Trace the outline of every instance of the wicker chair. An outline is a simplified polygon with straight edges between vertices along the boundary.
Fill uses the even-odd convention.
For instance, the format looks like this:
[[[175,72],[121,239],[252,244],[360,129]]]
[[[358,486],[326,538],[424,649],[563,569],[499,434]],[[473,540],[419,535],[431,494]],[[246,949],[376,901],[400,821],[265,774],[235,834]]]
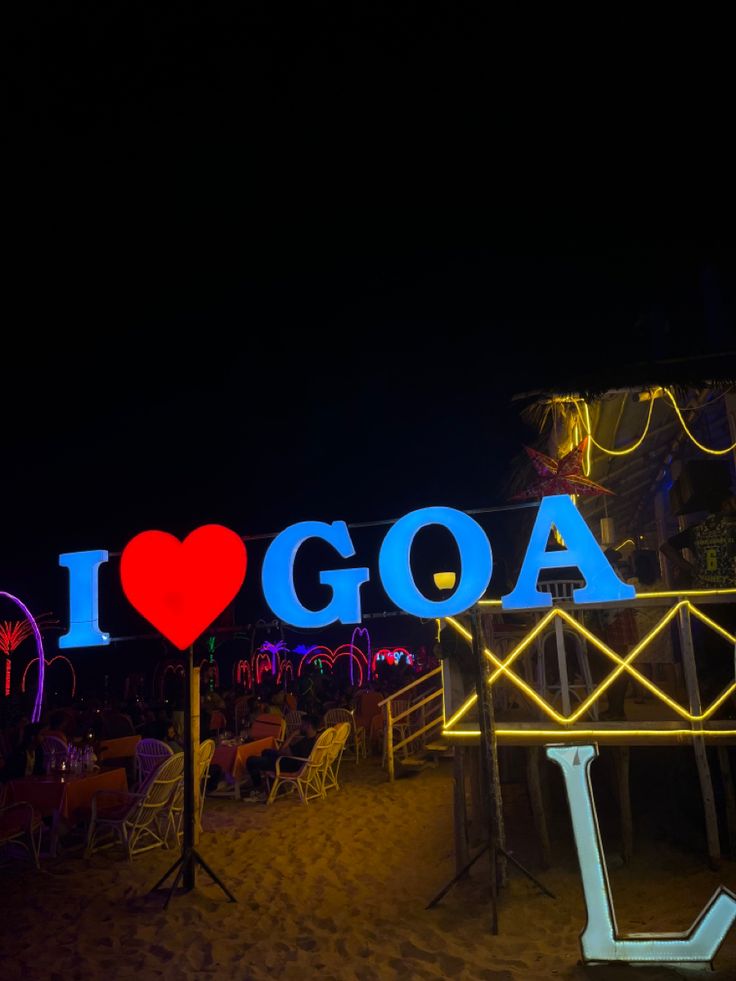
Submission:
[[[202,818],[206,789],[211,761],[215,751],[215,742],[210,738],[201,743],[198,749],[199,797],[199,806],[198,819],[200,830],[202,826]],[[184,794],[184,785],[182,780],[175,790],[172,800],[170,811],[170,825],[177,841],[182,837],[182,825]]]
[[[173,755],[173,751],[168,744],[156,739],[141,739],[135,749],[135,763],[136,785],[139,790],[146,784],[151,773],[155,772],[162,762]]]
[[[29,803],[21,802],[6,805],[6,788],[0,784],[0,847],[12,843],[21,845],[29,854],[33,860],[36,868],[40,869],[39,856],[43,823],[41,817]]]
[[[338,723],[335,727],[335,733],[333,741],[327,747],[325,764],[323,774],[323,789],[325,793],[332,789],[339,790],[338,778],[340,765],[347,742],[351,732],[351,725],[347,721]]]
[[[285,738],[291,736],[293,732],[298,731],[301,727],[303,718],[306,713],[297,710],[288,712],[285,716],[286,728]]]
[[[183,774],[183,753],[177,753],[165,759],[149,777],[141,792],[132,794],[103,790],[97,791],[93,798],[85,852],[86,857],[98,849],[112,844],[119,838],[129,861],[136,854],[165,845],[171,828],[171,807]],[[110,834],[110,840],[101,845],[98,838],[105,833]]]
[[[285,787],[290,791],[296,790],[302,802],[306,805],[312,798],[325,798],[324,774],[327,763],[327,751],[335,737],[335,730],[329,727],[318,737],[308,758],[299,758],[302,764],[299,770],[294,772],[281,772],[281,764],[284,757],[276,758],[274,772],[264,774],[270,783],[270,789],[266,804],[271,804],[276,798],[280,788]]]
[[[325,713],[325,724],[329,726],[335,726],[341,723],[346,723],[350,726],[349,740],[348,744],[351,752],[355,752],[355,761],[359,764],[361,757],[365,759],[367,754],[366,745],[366,733],[365,729],[357,724],[354,713],[344,708],[336,708],[330,710]]]

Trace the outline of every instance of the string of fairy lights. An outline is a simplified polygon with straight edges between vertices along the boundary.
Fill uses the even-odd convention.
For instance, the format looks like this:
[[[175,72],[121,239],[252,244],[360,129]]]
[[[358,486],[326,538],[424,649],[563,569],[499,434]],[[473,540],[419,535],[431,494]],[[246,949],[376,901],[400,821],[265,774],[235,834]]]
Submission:
[[[591,463],[591,445],[596,447],[600,452],[613,457],[626,456],[636,451],[646,438],[651,426],[654,405],[657,397],[666,397],[674,410],[685,434],[698,449],[707,454],[715,456],[724,456],[736,449],[736,440],[729,446],[719,449],[707,446],[697,439],[684,417],[683,413],[671,389],[662,386],[649,392],[649,407],[644,428],[640,436],[627,447],[620,449],[605,447],[594,438],[590,417],[590,411],[585,399],[578,397],[572,397],[563,401],[570,401],[574,404],[578,417],[573,428],[573,438],[579,443],[583,434],[589,436],[584,459],[584,475],[589,476]]]

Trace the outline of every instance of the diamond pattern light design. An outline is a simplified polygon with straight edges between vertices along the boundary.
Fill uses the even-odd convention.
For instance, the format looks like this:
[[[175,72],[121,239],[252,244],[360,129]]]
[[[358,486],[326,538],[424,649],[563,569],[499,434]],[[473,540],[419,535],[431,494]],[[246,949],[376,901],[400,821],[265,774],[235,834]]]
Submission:
[[[736,678],[701,713],[694,713],[671,697],[639,671],[634,664],[635,660],[680,611],[685,609],[733,645],[736,645],[736,638],[686,599],[682,599],[667,611],[658,622],[626,656],[621,656],[598,638],[561,607],[554,607],[538,622],[505,658],[501,658],[488,648],[484,647],[484,654],[494,669],[487,680],[491,686],[502,677],[511,683],[553,723],[560,728],[523,729],[523,736],[543,740],[567,735],[564,727],[572,725],[583,717],[622,673],[626,672],[683,720],[691,725],[690,729],[674,730],[668,728],[647,730],[653,737],[664,734],[709,735],[702,726],[736,690]],[[548,628],[559,617],[569,629],[576,632],[610,659],[615,667],[569,715],[562,714],[511,668],[540,634]],[[478,699],[474,693],[445,722],[443,732],[450,736],[479,736],[478,728],[470,730],[453,728],[468,714]],[[449,617],[445,620],[468,641],[472,640],[472,634],[454,618]],[[602,730],[593,728],[584,732],[578,729],[568,731],[571,736],[580,737],[586,733],[594,735]],[[720,729],[713,732],[719,736],[736,735],[736,730],[730,731]],[[501,723],[499,734],[504,731]]]

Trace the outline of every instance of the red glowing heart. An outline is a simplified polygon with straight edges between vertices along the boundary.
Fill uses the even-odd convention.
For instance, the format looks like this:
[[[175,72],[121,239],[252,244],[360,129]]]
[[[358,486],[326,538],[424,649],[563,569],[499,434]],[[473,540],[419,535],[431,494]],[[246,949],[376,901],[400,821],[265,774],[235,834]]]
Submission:
[[[243,583],[247,566],[247,555],[244,543],[238,535],[223,526],[213,524],[203,526],[193,531],[181,543],[174,535],[159,531],[147,531],[139,534],[130,541],[122,553],[120,571],[123,590],[132,606],[179,649],[183,650],[193,643],[234,598]]]

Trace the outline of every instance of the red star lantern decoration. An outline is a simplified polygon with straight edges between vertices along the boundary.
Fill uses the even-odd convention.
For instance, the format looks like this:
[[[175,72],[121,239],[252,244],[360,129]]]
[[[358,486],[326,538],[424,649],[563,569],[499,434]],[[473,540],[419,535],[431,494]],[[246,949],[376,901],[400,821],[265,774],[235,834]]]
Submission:
[[[524,447],[539,478],[523,491],[513,496],[512,500],[530,499],[559,494],[576,494],[582,496],[593,496],[603,494],[612,494],[613,492],[584,476],[582,467],[584,454],[588,438],[587,435],[581,443],[558,461],[530,447]]]

